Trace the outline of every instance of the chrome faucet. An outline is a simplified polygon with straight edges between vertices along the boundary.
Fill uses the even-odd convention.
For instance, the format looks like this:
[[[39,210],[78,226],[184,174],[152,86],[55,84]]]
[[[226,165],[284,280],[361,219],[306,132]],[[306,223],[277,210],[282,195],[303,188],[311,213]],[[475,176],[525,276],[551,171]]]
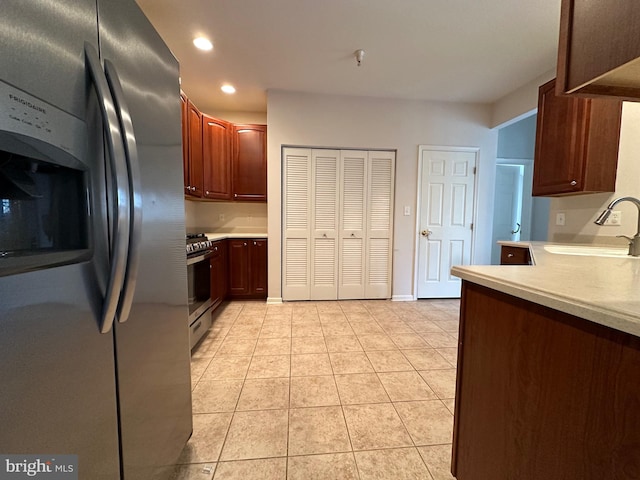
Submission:
[[[624,201],[628,201],[634,204],[638,209],[638,225],[636,233],[633,238],[623,235],[619,235],[616,237],[623,237],[629,240],[629,255],[634,256],[640,256],[640,200],[634,197],[621,197],[612,201],[608,206],[595,221],[594,223],[598,225],[603,225],[611,213],[613,208],[618,204]]]

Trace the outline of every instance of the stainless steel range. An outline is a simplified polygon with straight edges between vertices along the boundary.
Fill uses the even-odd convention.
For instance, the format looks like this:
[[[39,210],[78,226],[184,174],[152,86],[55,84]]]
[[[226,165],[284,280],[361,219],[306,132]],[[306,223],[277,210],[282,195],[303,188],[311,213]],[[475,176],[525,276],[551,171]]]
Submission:
[[[190,341],[191,348],[193,348],[207,331],[211,325],[211,318],[210,309],[212,305],[210,263],[212,242],[208,240],[204,233],[187,234],[186,241],[189,315]]]

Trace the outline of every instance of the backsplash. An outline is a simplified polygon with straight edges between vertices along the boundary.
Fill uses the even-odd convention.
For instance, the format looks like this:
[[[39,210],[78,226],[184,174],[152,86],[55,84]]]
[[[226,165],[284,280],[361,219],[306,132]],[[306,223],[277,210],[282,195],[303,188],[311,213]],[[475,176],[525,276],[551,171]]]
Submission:
[[[267,203],[209,202],[185,200],[185,220],[187,233],[204,232],[221,232],[219,233],[250,231],[256,232],[267,232]]]

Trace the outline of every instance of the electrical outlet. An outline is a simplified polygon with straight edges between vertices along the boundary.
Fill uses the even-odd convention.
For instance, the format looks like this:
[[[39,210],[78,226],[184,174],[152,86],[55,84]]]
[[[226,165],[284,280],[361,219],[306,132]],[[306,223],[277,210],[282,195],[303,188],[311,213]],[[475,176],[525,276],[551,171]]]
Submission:
[[[224,213],[220,213],[219,216],[219,221],[224,221],[225,219],[225,215]]]
[[[556,215],[556,226],[564,226],[565,224],[565,213],[563,212],[558,212]]]
[[[612,211],[611,213],[605,222],[604,225],[616,226],[620,226],[621,224],[621,211]]]
[[[409,216],[410,214],[410,206],[404,206],[404,216]]]

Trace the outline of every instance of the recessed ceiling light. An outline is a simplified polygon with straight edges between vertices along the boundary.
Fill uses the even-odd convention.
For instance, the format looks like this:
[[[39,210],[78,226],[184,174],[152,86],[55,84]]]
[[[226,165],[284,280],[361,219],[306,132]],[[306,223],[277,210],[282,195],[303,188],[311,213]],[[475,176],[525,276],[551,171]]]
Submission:
[[[235,87],[231,86],[233,85],[226,84],[222,86],[221,89],[224,93],[231,94],[235,93],[236,91]]]
[[[198,37],[193,40],[194,45],[198,48],[202,50],[207,51],[211,50],[213,47],[212,43],[207,38],[203,37]]]

